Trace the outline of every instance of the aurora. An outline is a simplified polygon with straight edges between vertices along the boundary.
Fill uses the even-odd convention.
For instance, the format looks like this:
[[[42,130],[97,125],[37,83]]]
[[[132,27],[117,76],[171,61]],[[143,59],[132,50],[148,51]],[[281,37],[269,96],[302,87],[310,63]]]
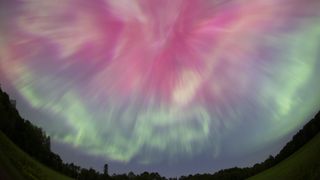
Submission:
[[[93,156],[97,156],[125,165],[129,163],[150,165],[157,164],[180,163],[185,159],[193,160],[204,154],[214,164],[216,160],[225,157],[237,157],[263,151],[289,135],[302,126],[320,107],[320,10],[320,0],[258,0],[250,2],[242,0],[136,0],[97,0],[93,1],[79,0],[57,0],[53,1],[33,0],[18,0],[10,2],[2,1],[0,7],[0,80],[27,103],[19,107],[26,117],[31,117],[26,109],[31,108],[49,118],[35,120],[54,140],[71,146]]]

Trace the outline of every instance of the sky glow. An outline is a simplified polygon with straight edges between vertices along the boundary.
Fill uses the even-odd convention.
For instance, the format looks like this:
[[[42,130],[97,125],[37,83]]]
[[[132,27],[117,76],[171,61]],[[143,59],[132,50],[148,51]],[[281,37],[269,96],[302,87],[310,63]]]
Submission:
[[[253,1],[237,0],[103,0],[90,1],[86,0],[20,0],[9,3],[3,0],[2,12],[0,20],[0,80],[9,86],[33,109],[46,115],[48,119],[36,120],[55,141],[66,143],[93,155],[97,155],[119,163],[155,164],[178,163],[182,159],[191,159],[205,153],[215,164],[215,159],[226,156],[239,156],[261,151],[277,142],[303,125],[320,108],[320,0],[257,0]]]

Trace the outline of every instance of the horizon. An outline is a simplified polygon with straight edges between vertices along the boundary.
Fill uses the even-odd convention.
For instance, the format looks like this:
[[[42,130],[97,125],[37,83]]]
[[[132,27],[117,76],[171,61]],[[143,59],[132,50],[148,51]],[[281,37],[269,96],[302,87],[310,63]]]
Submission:
[[[134,172],[130,169],[126,171],[122,171],[113,166],[113,169],[117,169],[118,173],[114,172],[108,173],[111,178],[124,174],[125,176],[129,176],[133,172],[135,176],[142,175],[142,173],[150,173],[148,174],[156,173],[161,177],[178,179],[189,176],[205,175],[207,174],[212,175],[216,175],[218,172],[224,177],[231,173],[227,173],[223,175],[219,172],[229,170],[236,168],[242,169],[244,174],[250,172],[250,170],[244,170],[248,168],[254,171],[254,167],[258,165],[265,166],[266,169],[270,168],[270,159],[272,163],[271,167],[274,166],[278,165],[280,159],[284,160],[287,156],[293,157],[293,152],[296,156],[298,149],[299,153],[303,148],[300,147],[310,146],[309,140],[317,138],[313,138],[317,133],[317,117],[319,122],[320,112],[319,110],[318,113],[312,116],[311,120],[306,123],[303,127],[299,129],[298,133],[294,134],[290,141],[286,142],[286,145],[281,147],[281,151],[279,151],[275,155],[271,155],[267,158],[263,159],[265,161],[256,162],[252,165],[238,166],[234,166],[220,169],[213,172],[207,172],[209,171],[201,172],[195,172],[189,171],[189,174],[176,175],[177,173],[176,171],[174,176],[163,174],[156,171],[148,171],[145,167],[142,171]],[[71,157],[76,157],[75,153],[81,154],[76,150],[72,150],[68,153],[72,153],[72,155],[68,157],[69,156],[63,155],[68,158],[62,158],[62,163],[68,166],[69,163],[73,164],[78,167],[85,170],[93,169],[99,173],[103,176],[106,172],[110,172],[108,168],[108,164],[106,162],[102,162],[104,165],[104,170],[100,170],[100,167],[96,168],[92,167],[88,162],[83,166],[79,167],[77,164],[78,159],[74,160],[67,160]],[[16,106],[17,104],[16,100],[14,99],[12,95],[8,94],[9,95],[9,99],[8,103],[15,109],[17,110],[19,117],[19,111]],[[311,177],[317,177],[310,172],[306,174]],[[5,93],[7,92],[3,88],[0,82],[0,89]],[[88,160],[89,158],[93,162],[92,156],[86,155]],[[51,145],[55,145],[58,142],[54,142],[49,146],[51,151]],[[57,153],[58,157],[60,157],[58,151],[53,153]],[[95,157],[99,162],[99,157]],[[251,175],[256,175],[259,171]],[[67,149],[71,148],[66,145]],[[308,143],[308,146],[303,144]],[[300,141],[302,137],[304,140]],[[291,166],[295,166],[292,163]],[[107,167],[107,170],[105,170],[105,167]],[[241,175],[235,177],[241,177]],[[38,126],[33,126],[36,128]],[[244,177],[249,177],[248,175]],[[293,148],[297,150],[293,150]],[[193,166],[194,168],[194,163]]]
[[[133,1],[99,0],[92,2],[70,0],[66,1],[43,2],[39,0],[14,1],[2,0],[0,8],[0,75],[1,86],[17,101],[17,108],[22,116],[43,129],[51,138],[52,150],[60,155],[65,162],[73,162],[84,167],[93,167],[101,172],[105,163],[109,164],[109,173],[128,173],[157,172],[167,178],[199,173],[213,173],[219,170],[234,167],[247,167],[263,161],[270,155],[275,155],[307,121],[311,119],[320,109],[320,55],[318,51],[320,35],[320,13],[317,9],[320,5],[316,0],[309,0],[307,4],[302,0],[260,0],[248,4],[238,0],[224,1],[205,0],[201,1]]]

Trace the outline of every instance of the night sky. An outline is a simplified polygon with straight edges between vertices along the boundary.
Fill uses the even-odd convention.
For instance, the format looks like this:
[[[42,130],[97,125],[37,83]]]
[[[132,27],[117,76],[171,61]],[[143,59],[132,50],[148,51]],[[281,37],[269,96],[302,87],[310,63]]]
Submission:
[[[252,165],[265,159],[271,154],[276,154],[292,136],[299,129],[320,109],[320,0],[119,0],[0,0],[0,84],[18,103],[17,107],[24,118],[43,128],[51,138],[53,151],[59,153],[63,160],[76,163],[84,167],[93,167],[101,171],[104,163],[108,163],[112,173],[155,171],[167,176],[177,176],[183,174],[213,172],[222,168]]]

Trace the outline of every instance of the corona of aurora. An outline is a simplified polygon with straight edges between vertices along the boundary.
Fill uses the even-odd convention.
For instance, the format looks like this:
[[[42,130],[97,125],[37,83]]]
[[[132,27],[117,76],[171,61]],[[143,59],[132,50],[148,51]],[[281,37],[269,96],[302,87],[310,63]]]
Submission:
[[[304,124],[320,107],[320,0],[135,0],[57,0],[53,1],[35,0],[15,0],[7,8],[3,2],[0,25],[0,79],[10,84],[29,106],[53,118],[41,119],[43,128],[53,139],[83,149],[90,154],[102,156],[115,161],[149,163],[195,156],[202,153],[208,153],[213,160],[223,154],[241,154],[259,151],[291,133]]]

